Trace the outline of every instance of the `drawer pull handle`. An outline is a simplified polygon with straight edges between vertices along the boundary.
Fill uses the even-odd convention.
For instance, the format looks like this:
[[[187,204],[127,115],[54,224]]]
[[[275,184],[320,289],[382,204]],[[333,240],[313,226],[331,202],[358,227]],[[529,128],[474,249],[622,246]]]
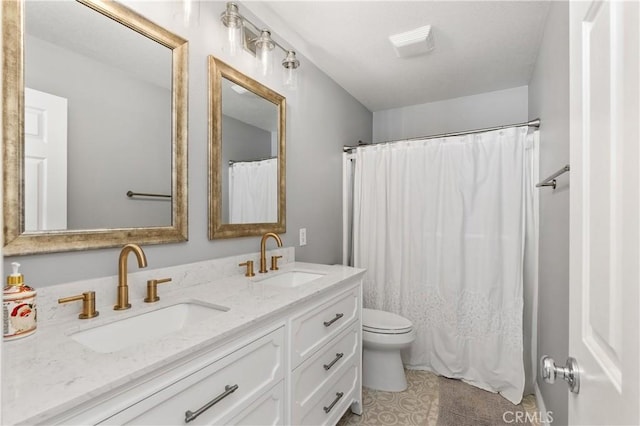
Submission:
[[[328,321],[326,321],[323,323],[325,327],[329,327],[330,326],[336,321],[343,317],[345,315],[342,313],[338,313],[332,320]]]
[[[332,403],[327,407],[323,407],[325,413],[329,413],[341,398],[343,397],[344,393],[342,392],[337,392],[336,395],[336,397]]]
[[[336,356],[336,358],[328,364],[324,364],[324,368],[325,370],[329,370],[332,366],[344,356],[344,353],[337,353]]]
[[[234,392],[238,389],[238,384],[232,386],[228,385],[225,386],[225,391],[219,395],[199,409],[194,412],[189,410],[185,412],[185,422],[187,423],[196,419],[200,415],[213,406]]]

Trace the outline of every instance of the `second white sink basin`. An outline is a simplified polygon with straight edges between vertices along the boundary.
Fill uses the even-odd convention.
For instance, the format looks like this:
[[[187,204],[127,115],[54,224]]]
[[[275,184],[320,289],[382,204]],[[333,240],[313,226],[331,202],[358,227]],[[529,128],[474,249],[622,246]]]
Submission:
[[[324,274],[320,273],[304,271],[288,271],[259,281],[260,284],[267,285],[272,285],[282,287],[287,287],[292,288],[315,280],[324,276]]]
[[[70,338],[96,352],[103,353],[109,353],[116,352],[143,342],[148,342],[187,328],[199,321],[211,318],[230,310],[226,307],[195,302],[184,302],[161,308],[138,315],[126,318],[70,334]]]

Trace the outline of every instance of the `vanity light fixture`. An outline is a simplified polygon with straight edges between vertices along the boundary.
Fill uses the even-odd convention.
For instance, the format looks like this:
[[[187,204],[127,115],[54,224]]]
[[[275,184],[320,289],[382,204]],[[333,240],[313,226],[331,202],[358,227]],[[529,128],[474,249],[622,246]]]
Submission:
[[[255,41],[255,49],[256,57],[260,64],[262,75],[270,75],[273,70],[273,56],[272,52],[275,48],[275,44],[271,38],[270,30],[262,29],[260,35]]]
[[[237,4],[230,2],[226,4],[226,10],[221,15],[221,20],[227,29],[229,46],[231,55],[234,56],[242,49],[243,41],[242,37],[243,33],[243,28],[242,17],[239,13]]]
[[[297,89],[297,74],[296,70],[300,64],[299,60],[297,60],[296,55],[294,51],[290,50],[287,54],[286,58],[282,62],[284,69],[284,83],[285,87],[292,89]]]
[[[289,88],[294,89],[297,87],[297,74],[296,70],[300,64],[296,57],[295,51],[287,49],[271,38],[271,32],[267,29],[260,29],[256,25],[240,14],[239,9],[237,4],[233,2],[227,2],[225,11],[220,16],[222,24],[228,29],[228,37],[230,48],[230,53],[233,55],[240,50],[241,46],[255,55],[260,65],[260,70],[263,75],[269,75],[273,70],[273,50],[277,47],[283,51],[286,56],[282,63],[284,70],[284,85]]]
[[[184,26],[187,27],[194,25],[199,25],[200,2],[196,0],[183,0],[183,8]]]

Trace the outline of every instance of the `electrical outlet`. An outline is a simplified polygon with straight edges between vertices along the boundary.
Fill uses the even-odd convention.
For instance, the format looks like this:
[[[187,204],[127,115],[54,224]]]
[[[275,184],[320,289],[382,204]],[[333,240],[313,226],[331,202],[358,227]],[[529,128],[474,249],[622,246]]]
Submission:
[[[308,243],[307,242],[306,228],[300,228],[299,233],[299,244],[300,246],[304,246]]]

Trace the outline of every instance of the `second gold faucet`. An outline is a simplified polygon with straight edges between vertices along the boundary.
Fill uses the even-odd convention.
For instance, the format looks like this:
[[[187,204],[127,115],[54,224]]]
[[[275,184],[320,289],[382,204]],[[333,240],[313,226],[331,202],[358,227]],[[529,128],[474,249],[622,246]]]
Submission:
[[[277,243],[278,247],[282,247],[283,244],[281,239],[276,233],[270,232],[266,233],[262,236],[260,250],[260,267],[259,272],[264,273],[268,272],[266,264],[266,242],[269,237],[271,237],[275,239]]]
[[[147,260],[144,252],[141,247],[136,244],[127,244],[122,249],[119,256],[118,278],[117,297],[117,302],[113,310],[125,310],[130,308],[131,306],[128,300],[129,296],[129,292],[127,280],[127,269],[128,255],[131,251],[136,255],[139,267],[143,268],[147,266]]]

